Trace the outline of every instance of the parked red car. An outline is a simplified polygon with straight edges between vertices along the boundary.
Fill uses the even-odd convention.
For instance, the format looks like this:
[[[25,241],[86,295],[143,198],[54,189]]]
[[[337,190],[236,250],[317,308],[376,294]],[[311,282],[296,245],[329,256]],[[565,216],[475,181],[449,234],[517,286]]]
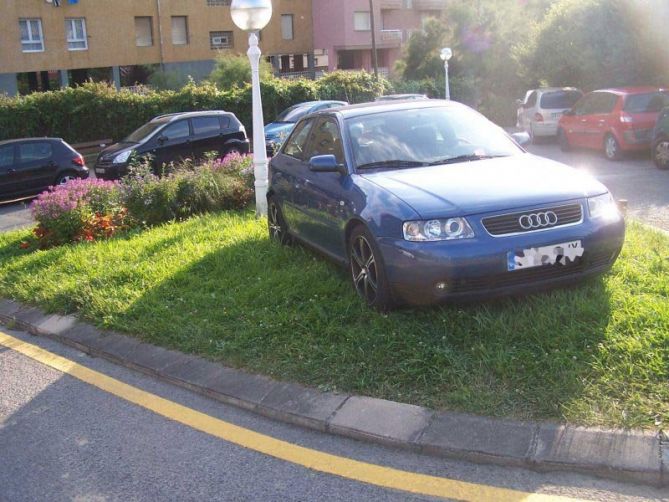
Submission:
[[[579,100],[570,111],[564,113],[558,124],[558,140],[562,150],[567,150],[573,146],[602,150],[608,159],[617,161],[625,152],[649,149],[653,130],[660,112],[664,106],[669,105],[669,90],[655,87],[630,87],[608,89],[593,91]]]

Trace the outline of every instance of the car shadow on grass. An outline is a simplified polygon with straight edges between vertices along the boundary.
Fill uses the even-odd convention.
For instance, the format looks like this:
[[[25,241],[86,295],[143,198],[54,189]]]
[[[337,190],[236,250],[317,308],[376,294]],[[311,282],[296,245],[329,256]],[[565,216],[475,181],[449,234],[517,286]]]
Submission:
[[[605,279],[591,279],[579,286],[534,295],[473,304],[407,308],[383,315],[366,308],[353,292],[347,273],[301,247],[282,248],[264,238],[250,237],[226,243],[148,290],[118,316],[123,329],[154,343],[203,356],[234,366],[327,389],[345,391],[429,406],[499,416],[560,419],[586,415],[592,382],[599,378],[598,346],[605,342],[611,315],[611,298]]]

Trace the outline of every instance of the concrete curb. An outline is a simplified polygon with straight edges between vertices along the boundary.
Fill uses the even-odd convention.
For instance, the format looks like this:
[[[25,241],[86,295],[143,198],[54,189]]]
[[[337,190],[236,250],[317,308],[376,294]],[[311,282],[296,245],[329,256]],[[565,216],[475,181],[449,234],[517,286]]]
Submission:
[[[292,424],[349,437],[402,448],[416,452],[477,462],[529,468],[541,471],[560,470],[660,486],[669,486],[669,439],[667,435],[635,430],[612,430],[535,422],[525,422],[490,418],[450,412],[438,412],[418,406],[365,397],[320,391],[292,383],[286,383],[228,368],[201,358],[154,346],[125,335],[99,330],[70,316],[49,315],[38,309],[9,300],[0,300],[0,322],[25,330],[34,335],[45,336],[92,355],[100,357],[235,406]]]

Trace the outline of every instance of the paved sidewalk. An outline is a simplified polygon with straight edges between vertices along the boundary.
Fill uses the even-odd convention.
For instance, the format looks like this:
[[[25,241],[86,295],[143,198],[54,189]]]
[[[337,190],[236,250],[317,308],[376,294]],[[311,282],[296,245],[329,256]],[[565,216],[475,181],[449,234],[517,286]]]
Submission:
[[[128,336],[99,330],[70,316],[49,315],[39,310],[8,300],[0,300],[0,322],[57,340],[75,348],[230,404],[282,421],[340,435],[439,456],[511,466],[519,466],[542,471],[561,470],[663,486],[669,485],[669,443],[664,435],[636,430],[610,430],[540,422],[524,422],[429,410],[422,407],[371,398],[326,392],[239,371],[193,356],[157,347]]]

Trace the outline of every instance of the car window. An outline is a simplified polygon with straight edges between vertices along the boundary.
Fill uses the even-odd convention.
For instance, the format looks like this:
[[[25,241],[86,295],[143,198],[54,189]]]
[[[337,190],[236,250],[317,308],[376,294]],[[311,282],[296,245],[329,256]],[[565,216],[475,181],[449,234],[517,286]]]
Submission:
[[[296,122],[312,110],[314,104],[299,104],[291,107],[285,110],[276,118],[275,122],[289,122],[294,123]]]
[[[320,118],[316,123],[312,129],[305,158],[309,158],[319,155],[334,155],[340,164],[344,164],[344,156],[341,137],[338,126],[335,120],[331,118]]]
[[[595,95],[589,94],[582,98],[575,104],[573,108],[574,114],[579,116],[586,115],[589,111]]]
[[[19,144],[19,156],[20,162],[28,162],[49,159],[52,154],[52,145],[48,142],[31,142],[29,143]]]
[[[230,117],[224,116],[220,117],[219,118],[221,126],[222,129],[227,129],[231,127],[231,122]]]
[[[660,92],[655,92],[653,93],[648,93],[632,95],[626,97],[623,110],[630,113],[657,113],[661,111],[663,107],[669,104],[669,98],[667,95]]]
[[[189,129],[188,120],[182,120],[171,124],[162,131],[161,136],[167,137],[169,141],[189,137],[190,133]]]
[[[126,137],[122,142],[129,143],[138,143],[144,140],[152,134],[152,133],[165,124],[165,122],[158,121],[156,122],[150,122],[142,126]]]
[[[569,90],[562,90],[558,91],[553,91],[542,94],[540,102],[540,108],[545,109],[567,109],[572,107],[579,100],[582,95],[581,91]]]
[[[528,96],[525,106],[526,108],[530,108],[535,106],[537,101],[537,93],[538,92],[534,91]]]
[[[221,126],[218,117],[197,117],[192,119],[193,133],[195,136],[202,135],[211,135],[216,134],[220,132]]]
[[[7,167],[11,166],[14,161],[14,149],[13,145],[7,145],[0,148],[0,168]]]
[[[412,167],[421,165],[474,160],[482,157],[514,155],[523,152],[504,131],[476,112],[465,107],[441,106],[435,107],[382,112],[348,119],[346,122],[356,168],[377,167],[386,163],[388,168],[403,167]]]
[[[297,126],[285,144],[282,153],[293,157],[302,160],[305,158],[305,153],[307,141],[309,138],[309,134],[314,120],[305,120],[297,125]]]
[[[617,100],[617,96],[613,94],[605,92],[595,94],[596,98],[593,100],[589,114],[604,114],[611,113],[615,105]]]

